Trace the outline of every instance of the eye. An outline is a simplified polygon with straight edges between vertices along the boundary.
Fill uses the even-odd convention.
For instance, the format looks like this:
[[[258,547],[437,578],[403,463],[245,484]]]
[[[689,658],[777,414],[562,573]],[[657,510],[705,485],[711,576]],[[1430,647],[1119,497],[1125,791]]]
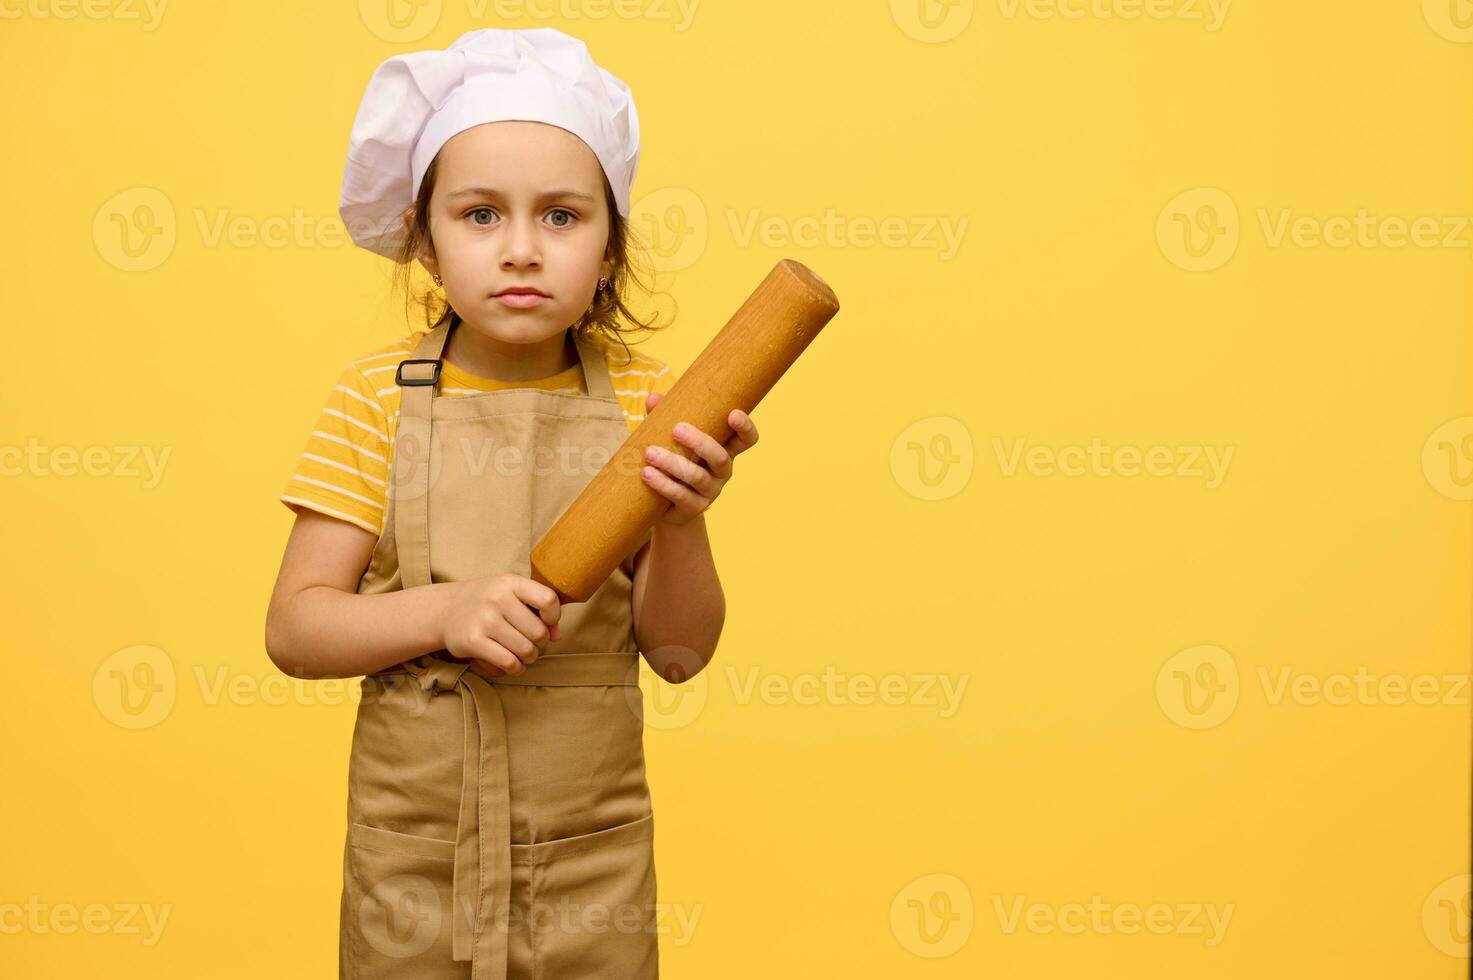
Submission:
[[[562,208],[558,208],[550,212],[549,216],[561,214],[567,216],[567,221],[559,223],[555,223],[555,227],[566,227],[577,217],[572,212]]]
[[[494,215],[494,211],[487,207],[478,207],[467,213],[467,216],[472,218],[472,222],[483,227],[490,223],[489,217],[485,222],[476,220],[474,216],[479,214]]]

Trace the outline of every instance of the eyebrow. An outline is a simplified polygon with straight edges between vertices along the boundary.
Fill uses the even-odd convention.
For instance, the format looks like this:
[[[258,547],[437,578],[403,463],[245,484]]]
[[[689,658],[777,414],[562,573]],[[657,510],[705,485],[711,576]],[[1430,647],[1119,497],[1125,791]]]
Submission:
[[[591,195],[580,191],[569,189],[558,189],[543,192],[534,199],[539,202],[557,199],[570,199],[583,201],[592,204],[596,199]],[[501,197],[503,193],[494,188],[479,186],[471,186],[458,189],[448,194],[446,198],[452,200],[466,197]]]

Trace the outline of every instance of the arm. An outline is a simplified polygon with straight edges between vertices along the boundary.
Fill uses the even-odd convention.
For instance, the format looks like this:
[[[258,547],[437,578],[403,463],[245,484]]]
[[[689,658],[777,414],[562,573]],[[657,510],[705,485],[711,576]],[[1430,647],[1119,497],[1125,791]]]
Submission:
[[[440,649],[471,661],[471,669],[490,677],[518,674],[538,658],[542,646],[559,640],[560,606],[554,591],[523,576],[504,574],[484,579],[430,584],[381,594],[359,595],[356,590],[377,540],[375,535],[347,522],[304,508],[298,511],[267,613],[265,636],[268,657],[284,672],[303,679],[364,675]]]
[[[713,656],[724,623],[725,601],[711,554],[704,514],[732,477],[734,458],[757,443],[757,429],[746,412],[731,410],[727,421],[733,435],[723,444],[688,423],[677,423],[671,435],[696,455],[694,460],[659,447],[649,447],[642,476],[646,484],[672,502],[655,526],[650,540],[636,555],[633,597],[636,640],[651,668],[671,683],[680,683],[702,670]],[[652,411],[664,395],[654,391],[647,396],[647,411]]]
[[[636,554],[633,587],[633,607],[637,645],[652,669],[669,682],[680,683],[695,675],[712,660],[724,623],[725,601],[713,559],[702,515],[683,525],[656,524],[650,541]]]
[[[268,656],[282,672],[301,678],[343,677],[366,674],[441,648],[438,626],[444,616],[440,601],[444,591],[437,584],[375,595],[358,595],[355,588],[372,555],[377,537],[356,525],[305,508],[298,510],[267,611],[265,637]]]

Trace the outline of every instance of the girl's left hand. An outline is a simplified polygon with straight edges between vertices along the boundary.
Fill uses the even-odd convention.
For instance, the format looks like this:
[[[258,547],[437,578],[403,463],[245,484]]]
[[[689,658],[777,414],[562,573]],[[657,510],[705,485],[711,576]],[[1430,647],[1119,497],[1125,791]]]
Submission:
[[[684,525],[703,513],[713,503],[732,476],[732,459],[758,442],[757,430],[749,415],[735,408],[728,414],[727,423],[735,434],[723,444],[686,422],[677,423],[672,434],[676,441],[694,451],[699,459],[692,460],[658,446],[647,446],[642,477],[646,484],[669,500],[672,505],[660,519],[660,523],[672,526]],[[663,395],[652,392],[647,397],[647,412],[652,411]]]

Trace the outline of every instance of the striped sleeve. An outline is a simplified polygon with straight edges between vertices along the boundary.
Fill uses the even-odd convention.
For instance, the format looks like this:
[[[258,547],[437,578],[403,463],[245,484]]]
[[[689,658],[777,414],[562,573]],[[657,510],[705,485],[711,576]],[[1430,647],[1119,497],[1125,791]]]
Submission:
[[[663,394],[668,392],[677,379],[677,372],[666,363],[661,371],[652,380],[649,391]]]
[[[665,362],[635,350],[628,361],[617,359],[611,362],[609,371],[615,394],[621,403],[628,426],[632,433],[645,419],[647,395],[651,392],[666,393],[674,383],[677,373]]]
[[[304,507],[354,524],[377,535],[382,532],[386,501],[389,449],[386,414],[373,386],[355,364],[345,366],[315,422],[304,449],[280,499],[294,513]]]
[[[611,371],[616,390],[625,401],[626,420],[632,433],[644,420],[647,395],[652,392],[665,394],[672,388],[677,378],[677,371],[667,363],[657,359],[640,355],[636,363],[621,371]],[[651,527],[645,531],[632,554],[638,554],[652,541],[653,531]]]

